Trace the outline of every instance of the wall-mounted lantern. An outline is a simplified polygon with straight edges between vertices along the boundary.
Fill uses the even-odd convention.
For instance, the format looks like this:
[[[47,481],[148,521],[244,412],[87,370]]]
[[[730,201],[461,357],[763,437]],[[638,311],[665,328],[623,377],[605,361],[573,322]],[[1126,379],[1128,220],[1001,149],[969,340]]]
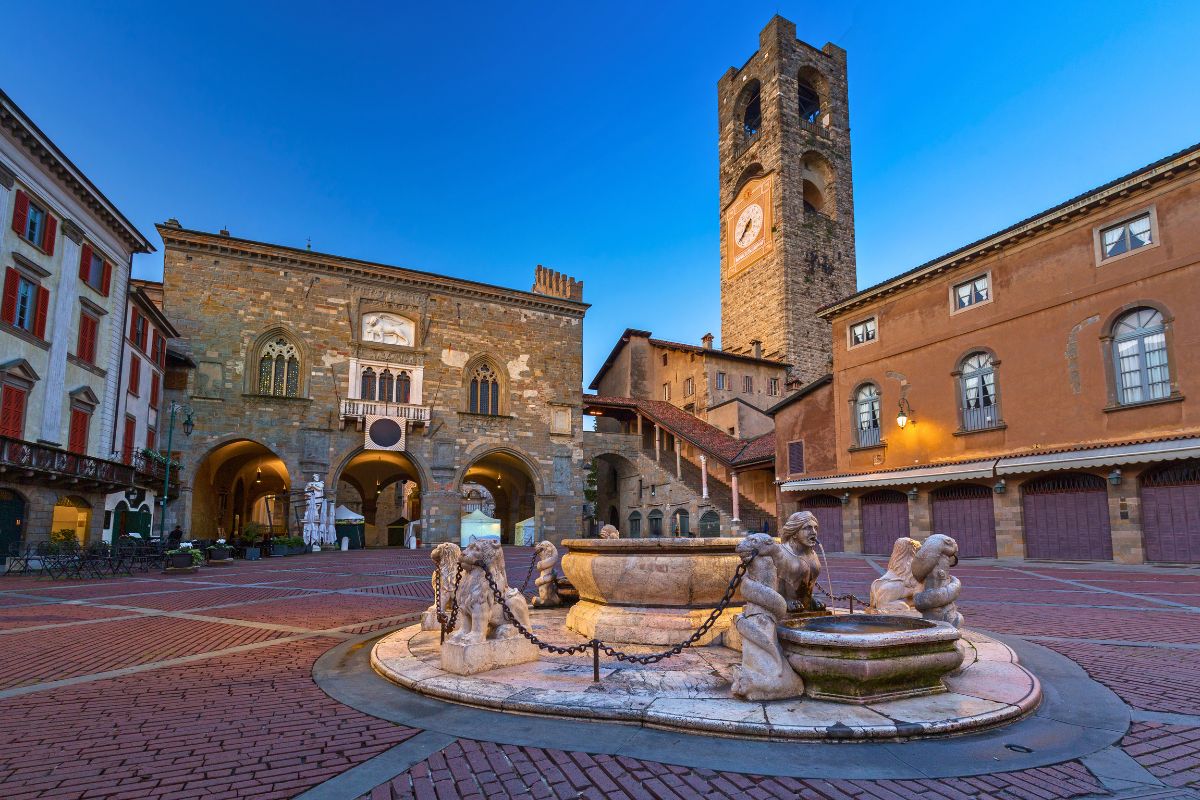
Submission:
[[[1005,479],[1001,478],[995,483],[993,487],[993,491],[997,494],[1004,494],[1006,491],[1006,483]]]
[[[906,399],[901,397],[899,401],[898,415],[896,421],[899,428],[904,429],[911,420],[915,425],[915,419],[912,408]]]
[[[1119,485],[1123,482],[1122,471],[1118,468],[1114,468],[1107,477],[1108,481],[1111,485]]]

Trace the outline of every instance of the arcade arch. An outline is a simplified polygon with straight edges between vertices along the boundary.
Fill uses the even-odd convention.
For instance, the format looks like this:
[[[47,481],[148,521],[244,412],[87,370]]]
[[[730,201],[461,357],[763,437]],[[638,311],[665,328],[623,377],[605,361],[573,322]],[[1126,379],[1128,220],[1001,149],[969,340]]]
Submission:
[[[366,546],[404,546],[410,522],[421,519],[421,470],[409,453],[360,449],[345,462],[336,479],[336,503],[361,514],[365,519],[364,542]]]
[[[509,450],[494,450],[477,456],[460,476],[458,484],[460,492],[464,484],[478,484],[490,493],[495,505],[494,517],[500,522],[501,539],[504,544],[516,544],[522,539],[516,525],[526,519],[538,517],[537,497],[540,481],[536,467],[523,457]],[[540,529],[535,536],[540,540]]]
[[[217,445],[200,462],[195,471],[189,533],[193,539],[211,539],[235,536],[244,530],[246,523],[253,520],[262,524],[275,534],[285,535],[290,525],[289,493],[292,483],[288,470],[282,459],[267,446],[251,439],[238,439]]]

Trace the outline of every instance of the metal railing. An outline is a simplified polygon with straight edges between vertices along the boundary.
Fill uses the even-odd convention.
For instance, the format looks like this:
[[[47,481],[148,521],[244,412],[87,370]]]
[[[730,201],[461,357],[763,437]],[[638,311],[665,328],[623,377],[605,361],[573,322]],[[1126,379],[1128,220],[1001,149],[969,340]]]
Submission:
[[[416,422],[427,422],[430,418],[430,407],[421,405],[392,403],[381,401],[346,399],[341,401],[341,417],[363,417],[368,415],[400,418]]]
[[[62,477],[74,478],[113,488],[136,485],[136,468],[132,465],[75,453],[58,448],[0,436],[0,472],[23,473],[25,477],[39,477],[55,479]]]

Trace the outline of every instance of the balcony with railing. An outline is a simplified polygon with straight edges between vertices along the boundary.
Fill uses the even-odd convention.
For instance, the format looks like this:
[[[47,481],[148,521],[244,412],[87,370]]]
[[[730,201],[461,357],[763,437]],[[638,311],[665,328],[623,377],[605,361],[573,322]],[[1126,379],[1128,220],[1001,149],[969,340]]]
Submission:
[[[64,485],[109,492],[138,485],[136,466],[75,453],[59,448],[0,436],[0,474],[6,480],[44,484],[59,483]]]
[[[167,463],[166,457],[160,454],[149,454],[144,450],[134,455],[131,460],[135,473],[134,482],[139,486],[161,492],[164,483],[164,479],[168,479],[166,468]],[[168,498],[178,497],[181,470],[181,466],[177,459],[172,459],[169,477]]]
[[[361,419],[368,415],[390,417],[416,422],[428,422],[430,418],[430,407],[421,405],[393,403],[380,401],[353,399],[343,399],[341,403],[341,417],[347,418]]]

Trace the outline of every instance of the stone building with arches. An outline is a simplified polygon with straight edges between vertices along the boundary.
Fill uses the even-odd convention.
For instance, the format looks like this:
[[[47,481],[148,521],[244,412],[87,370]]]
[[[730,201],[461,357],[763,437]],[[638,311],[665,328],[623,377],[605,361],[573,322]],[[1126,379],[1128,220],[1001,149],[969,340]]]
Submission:
[[[819,314],[832,325],[832,370],[770,408],[776,424],[776,473],[782,514],[805,508],[818,515],[826,548],[886,555],[898,536],[954,535],[963,556],[1200,564],[1200,410],[1195,401],[1200,363],[1200,145],[1162,159],[944,256],[826,306]]]
[[[532,290],[522,291],[214,233],[188,230],[173,219],[157,227],[164,242],[164,307],[181,334],[175,345],[196,365],[168,382],[169,396],[193,407],[194,434],[174,438],[188,484],[168,513],[196,538],[234,535],[253,520],[276,532],[297,532],[304,484],[319,476],[329,497],[365,516],[367,545],[399,544],[408,526],[426,543],[457,540],[466,483],[488,490],[506,542],[515,540],[517,523],[533,519],[538,537],[557,540],[578,534],[583,508],[581,399],[583,283],[538,266]]]

